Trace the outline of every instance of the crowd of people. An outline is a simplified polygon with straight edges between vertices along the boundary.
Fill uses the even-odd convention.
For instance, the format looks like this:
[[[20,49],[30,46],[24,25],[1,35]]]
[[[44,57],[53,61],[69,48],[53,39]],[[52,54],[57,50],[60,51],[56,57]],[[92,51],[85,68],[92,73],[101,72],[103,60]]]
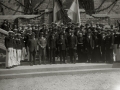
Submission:
[[[84,62],[91,63],[102,62],[109,63],[113,63],[113,61],[119,60],[119,56],[120,50],[119,51],[120,37],[119,28],[114,28],[113,24],[112,26],[106,27],[103,25],[99,24],[95,24],[95,26],[92,24],[87,24],[79,26],[79,23],[73,23],[69,22],[65,25],[62,23],[59,25],[53,22],[48,27],[48,25],[44,23],[40,26],[39,24],[34,25],[30,24],[24,25],[14,25],[13,29],[7,30],[9,32],[8,36],[5,37],[6,56],[6,68],[11,68],[15,66],[17,66],[21,64],[20,62],[25,60],[26,55],[28,55],[27,59],[30,63],[30,65],[36,65],[36,56],[38,53],[39,59],[39,64],[44,63],[45,65],[47,60],[50,64],[55,64],[56,62],[56,58],[54,57],[60,57],[60,64],[65,63],[70,59],[70,63],[76,63],[76,59],[78,56],[78,61],[79,63]]]

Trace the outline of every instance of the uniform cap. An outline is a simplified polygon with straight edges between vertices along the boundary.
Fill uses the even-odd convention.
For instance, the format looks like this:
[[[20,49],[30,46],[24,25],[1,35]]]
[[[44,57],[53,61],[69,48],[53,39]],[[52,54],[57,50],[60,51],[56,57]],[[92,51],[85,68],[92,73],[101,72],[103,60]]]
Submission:
[[[43,23],[42,26],[46,26],[46,23]]]
[[[13,31],[8,31],[8,33],[13,33]]]
[[[31,26],[31,24],[28,24],[28,26]]]

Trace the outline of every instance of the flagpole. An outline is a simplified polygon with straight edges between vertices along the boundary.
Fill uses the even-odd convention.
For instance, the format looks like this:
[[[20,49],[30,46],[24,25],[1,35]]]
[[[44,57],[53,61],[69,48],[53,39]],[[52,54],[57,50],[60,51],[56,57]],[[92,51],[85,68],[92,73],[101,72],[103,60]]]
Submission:
[[[55,2],[54,4],[55,0],[53,0],[53,23],[54,21],[54,8]]]

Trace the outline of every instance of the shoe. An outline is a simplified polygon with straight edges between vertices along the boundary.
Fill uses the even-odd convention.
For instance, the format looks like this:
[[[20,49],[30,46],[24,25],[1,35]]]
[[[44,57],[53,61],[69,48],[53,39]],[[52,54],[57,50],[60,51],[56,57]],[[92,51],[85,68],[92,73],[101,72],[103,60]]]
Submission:
[[[6,69],[12,69],[10,67],[6,67]]]

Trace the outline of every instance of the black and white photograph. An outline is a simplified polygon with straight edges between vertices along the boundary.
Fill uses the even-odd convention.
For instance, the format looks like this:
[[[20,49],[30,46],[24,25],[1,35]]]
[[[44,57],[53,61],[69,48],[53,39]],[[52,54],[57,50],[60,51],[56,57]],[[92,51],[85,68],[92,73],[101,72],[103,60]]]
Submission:
[[[120,0],[0,0],[0,90],[120,90]]]

